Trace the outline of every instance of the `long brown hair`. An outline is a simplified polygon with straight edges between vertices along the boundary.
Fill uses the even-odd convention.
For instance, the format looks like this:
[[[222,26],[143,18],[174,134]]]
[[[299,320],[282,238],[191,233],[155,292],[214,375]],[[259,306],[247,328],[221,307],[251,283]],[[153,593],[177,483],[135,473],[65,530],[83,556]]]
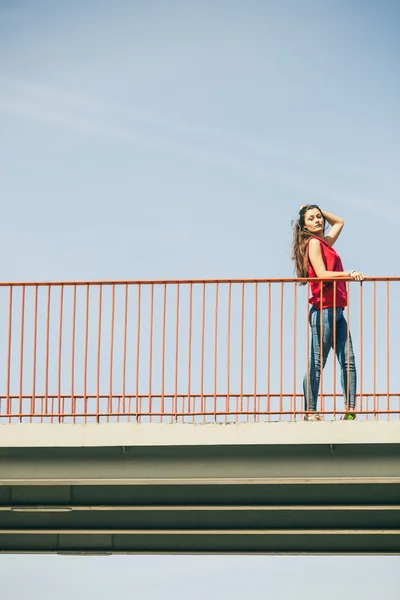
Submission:
[[[291,257],[294,263],[297,277],[302,278],[308,278],[308,258],[307,247],[309,239],[314,235],[305,228],[305,215],[308,210],[313,209],[318,209],[322,213],[322,212],[318,205],[307,205],[302,207],[299,213],[299,218],[293,222],[293,233],[292,252]],[[324,217],[324,232],[325,230],[326,221]],[[300,285],[305,285],[305,282],[300,282]]]

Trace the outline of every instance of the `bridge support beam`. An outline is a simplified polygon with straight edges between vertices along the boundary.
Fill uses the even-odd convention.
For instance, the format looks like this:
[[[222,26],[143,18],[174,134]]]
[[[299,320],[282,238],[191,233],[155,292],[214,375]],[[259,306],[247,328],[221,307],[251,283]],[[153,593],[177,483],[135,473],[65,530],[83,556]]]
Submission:
[[[0,552],[111,553],[355,553],[359,554],[400,553],[400,421],[209,424],[92,424],[72,425],[16,424],[0,426]]]

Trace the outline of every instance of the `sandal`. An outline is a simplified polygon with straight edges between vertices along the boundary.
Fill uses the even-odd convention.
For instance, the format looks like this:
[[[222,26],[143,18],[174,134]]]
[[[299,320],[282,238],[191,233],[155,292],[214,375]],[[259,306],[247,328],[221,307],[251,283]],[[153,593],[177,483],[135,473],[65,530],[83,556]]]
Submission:
[[[322,417],[317,413],[313,413],[311,414],[305,414],[304,417],[304,421],[322,421]]]
[[[356,414],[352,412],[348,412],[344,415],[342,415],[341,420],[355,420],[356,418]]]

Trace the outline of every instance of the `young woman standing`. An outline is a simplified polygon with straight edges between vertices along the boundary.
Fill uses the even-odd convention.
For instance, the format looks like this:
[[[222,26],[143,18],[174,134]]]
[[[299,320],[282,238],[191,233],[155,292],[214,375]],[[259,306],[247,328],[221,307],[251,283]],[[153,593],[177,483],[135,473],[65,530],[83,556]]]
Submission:
[[[355,271],[344,271],[341,260],[333,247],[342,230],[344,222],[341,218],[321,209],[316,205],[307,205],[300,208],[299,217],[294,225],[292,252],[296,273],[299,278],[311,278],[328,279],[327,283],[321,282],[311,282],[310,314],[309,319],[312,332],[309,369],[304,378],[303,386],[305,403],[305,420],[322,420],[317,411],[318,392],[320,383],[321,361],[324,368],[331,348],[335,348],[341,371],[341,383],[346,404],[346,414],[343,419],[353,420],[356,397],[356,368],[351,336],[348,332],[344,311],[347,304],[347,289],[345,280],[363,281],[364,277],[362,273]],[[326,222],[332,227],[325,236]]]

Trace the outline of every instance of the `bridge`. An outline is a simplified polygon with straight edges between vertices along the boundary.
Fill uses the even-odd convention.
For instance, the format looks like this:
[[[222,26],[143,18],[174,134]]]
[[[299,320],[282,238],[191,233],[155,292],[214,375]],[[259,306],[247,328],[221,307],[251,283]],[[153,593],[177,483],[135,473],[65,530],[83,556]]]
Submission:
[[[111,553],[119,552],[400,553],[400,374],[394,359],[400,355],[397,306],[400,294],[400,278],[388,277],[350,283],[348,315],[358,369],[357,421],[342,421],[346,409],[333,355],[321,376],[319,410],[324,422],[304,422],[302,381],[309,359],[308,286],[299,287],[295,279],[253,279],[239,280],[0,283],[0,303],[3,337],[0,353],[3,375],[0,385],[0,552]]]

